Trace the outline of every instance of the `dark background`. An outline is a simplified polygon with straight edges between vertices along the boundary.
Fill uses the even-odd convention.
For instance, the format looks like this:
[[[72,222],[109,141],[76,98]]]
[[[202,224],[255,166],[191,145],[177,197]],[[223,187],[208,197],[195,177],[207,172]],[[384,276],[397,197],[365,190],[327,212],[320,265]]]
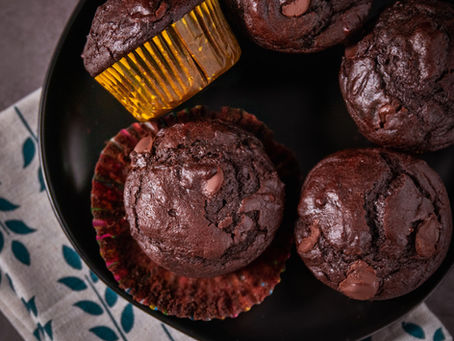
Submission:
[[[65,24],[78,0],[40,0],[36,1],[26,0],[0,0],[0,50],[2,54],[2,59],[0,65],[0,110],[2,110],[42,85],[49,61]],[[440,286],[435,291],[427,301],[429,308],[439,317],[451,334],[454,334],[454,280],[454,271],[451,271]],[[13,341],[22,340],[8,322],[2,314],[0,314],[0,340],[8,340]]]

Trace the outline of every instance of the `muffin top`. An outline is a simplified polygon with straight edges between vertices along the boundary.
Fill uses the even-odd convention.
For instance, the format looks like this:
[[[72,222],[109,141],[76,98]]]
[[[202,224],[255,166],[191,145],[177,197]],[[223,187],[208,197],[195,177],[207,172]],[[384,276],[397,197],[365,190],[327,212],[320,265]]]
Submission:
[[[103,5],[99,6],[96,11],[82,56],[86,70],[94,77],[136,48],[164,30],[170,24],[177,21],[204,0],[107,0]]]
[[[287,1],[277,0],[229,0],[227,1],[239,17],[247,32],[255,42],[264,47],[274,50],[289,52],[315,52],[345,41],[350,34],[360,28],[366,20],[371,9],[373,0],[291,0]]]
[[[217,120],[181,123],[159,130],[156,136],[142,139],[131,154],[132,168],[126,180],[124,194],[125,208],[132,236],[152,261],[175,273],[189,277],[210,277],[227,273],[245,266],[258,257],[270,243],[282,220],[284,201],[284,185],[280,180],[274,166],[265,152],[262,143],[253,135],[233,125]]]
[[[440,178],[425,162],[407,155],[379,149],[343,150],[326,158],[314,167],[305,181],[298,209],[299,218],[295,232],[298,252],[306,264],[318,279],[349,297],[360,300],[393,298],[408,293],[423,283],[440,265],[446,254],[451,240],[452,220],[449,201],[446,190]]]
[[[381,14],[372,32],[355,45],[347,49],[341,66],[340,77],[341,89],[349,111],[362,133],[371,141],[384,146],[419,152],[440,149],[454,143],[454,65],[454,5],[445,2],[428,0],[410,0],[397,2]]]

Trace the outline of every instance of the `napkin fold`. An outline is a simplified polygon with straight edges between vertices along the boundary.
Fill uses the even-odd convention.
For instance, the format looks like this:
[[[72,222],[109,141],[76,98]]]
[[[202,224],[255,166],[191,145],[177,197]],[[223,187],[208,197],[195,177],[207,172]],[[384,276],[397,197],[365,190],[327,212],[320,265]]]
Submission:
[[[62,231],[54,214],[47,196],[38,156],[37,124],[39,99],[41,91],[37,90],[16,104],[0,113],[0,211],[0,309],[15,327],[25,340],[103,340],[107,341],[148,339],[169,341],[190,340],[192,339],[136,308],[102,283],[89,269],[74,250]],[[366,339],[374,341],[389,340],[452,340],[451,335],[425,305],[421,304],[418,308],[392,325]]]

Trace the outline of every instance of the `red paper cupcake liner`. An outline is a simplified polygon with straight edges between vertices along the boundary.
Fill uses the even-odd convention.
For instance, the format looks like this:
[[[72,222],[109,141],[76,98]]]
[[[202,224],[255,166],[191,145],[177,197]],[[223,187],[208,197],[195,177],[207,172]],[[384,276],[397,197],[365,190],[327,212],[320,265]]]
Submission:
[[[199,320],[223,319],[227,317],[237,317],[239,313],[249,310],[252,306],[260,303],[273,292],[274,288],[280,281],[280,275],[285,269],[285,263],[289,257],[292,243],[292,227],[295,219],[299,185],[297,162],[290,151],[274,141],[272,132],[254,116],[240,109],[224,108],[219,112],[212,112],[200,106],[174,114],[170,114],[153,122],[135,123],[126,129],[122,129],[116,136],[109,140],[102,152],[96,166],[92,183],[91,202],[93,225],[96,230],[100,253],[119,286],[132,296],[137,302],[166,314]],[[228,274],[211,278],[190,278],[177,275],[153,263],[145,254],[131,236],[125,214],[123,203],[123,188],[129,168],[129,154],[142,137],[156,134],[156,129],[183,122],[216,119],[229,122],[250,132],[262,141],[265,150],[276,167],[281,179],[286,185],[286,207],[283,222],[272,243],[260,257],[246,267]]]

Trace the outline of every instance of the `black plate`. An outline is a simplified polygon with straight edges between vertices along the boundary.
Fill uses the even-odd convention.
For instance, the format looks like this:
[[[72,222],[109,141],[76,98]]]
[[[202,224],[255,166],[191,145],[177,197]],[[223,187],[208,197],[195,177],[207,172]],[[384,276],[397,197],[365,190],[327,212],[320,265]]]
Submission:
[[[66,234],[89,267],[114,290],[130,301],[130,297],[120,289],[101,259],[91,222],[90,205],[90,183],[96,161],[105,141],[132,122],[132,117],[104,90],[84,70],[80,56],[94,11],[101,1],[82,1],[75,11],[59,43],[50,68],[43,93],[40,115],[40,151],[47,186],[54,209]],[[371,146],[359,133],[347,113],[339,91],[337,76],[342,53],[342,48],[334,48],[322,53],[310,55],[289,55],[263,50],[244,40],[239,40],[244,53],[239,63],[207,89],[187,102],[185,106],[205,104],[215,108],[225,105],[241,107],[255,114],[273,129],[277,139],[295,151],[304,175],[320,160],[331,153],[346,148]],[[136,304],[148,313],[190,335],[199,339],[254,340],[327,340],[356,339],[367,335],[397,319],[424,300],[446,274],[454,260],[454,248],[452,248],[440,269],[419,289],[401,298],[380,302],[357,302],[346,298],[318,282],[309,272],[297,256],[293,254],[282,280],[271,297],[238,318],[221,321],[199,322],[169,317]],[[440,172],[450,195],[454,199],[454,147],[442,151],[429,154],[424,157],[434,169]]]

